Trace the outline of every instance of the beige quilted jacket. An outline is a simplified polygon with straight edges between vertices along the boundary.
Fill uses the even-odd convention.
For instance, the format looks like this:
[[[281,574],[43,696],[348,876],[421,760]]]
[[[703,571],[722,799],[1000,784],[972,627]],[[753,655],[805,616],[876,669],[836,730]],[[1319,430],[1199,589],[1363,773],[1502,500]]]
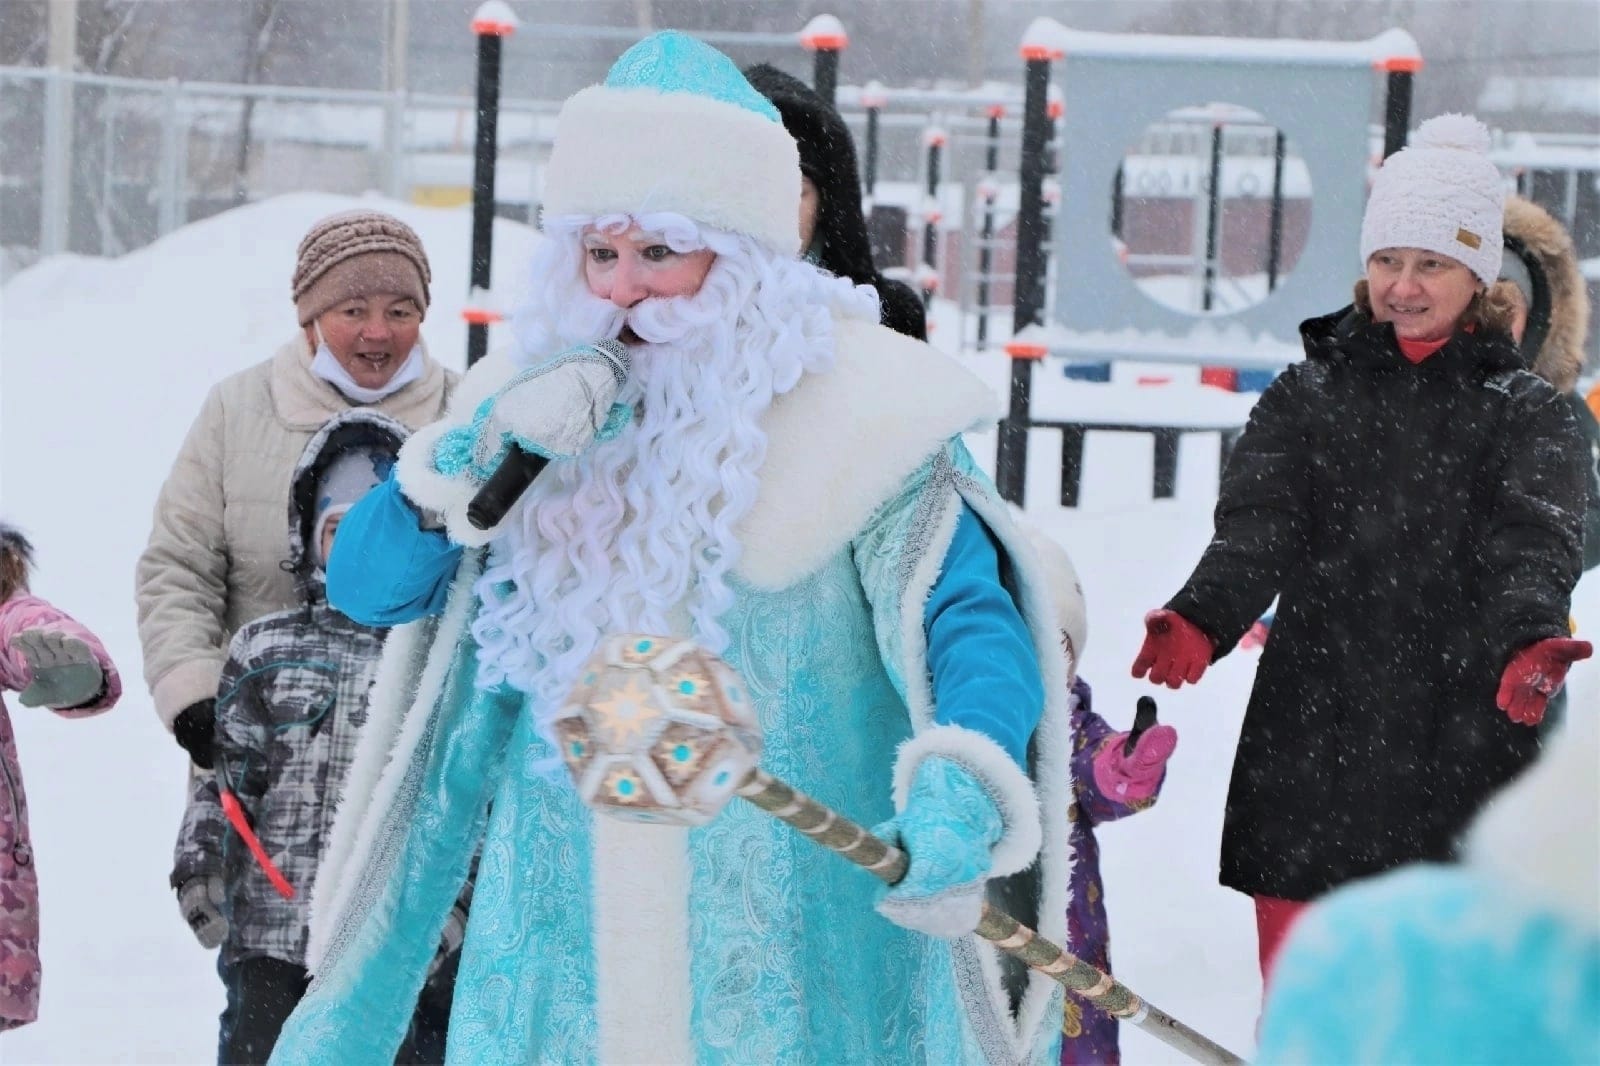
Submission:
[[[150,540],[137,565],[136,596],[145,675],[158,712],[169,730],[178,713],[197,700],[215,696],[230,636],[241,624],[295,604],[295,582],[280,566],[288,553],[284,532],[291,474],[313,432],[329,419],[352,406],[339,392],[310,373],[311,353],[302,333],[268,360],[225,379],[212,389],[182,446],[157,500]],[[429,358],[423,376],[374,406],[414,430],[440,417],[457,376]]]

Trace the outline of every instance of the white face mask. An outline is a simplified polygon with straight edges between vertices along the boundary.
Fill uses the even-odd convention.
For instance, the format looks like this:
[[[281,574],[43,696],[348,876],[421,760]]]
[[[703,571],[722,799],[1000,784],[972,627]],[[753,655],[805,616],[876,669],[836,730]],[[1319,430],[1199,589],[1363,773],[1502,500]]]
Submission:
[[[313,326],[319,341],[310,369],[314,376],[330,384],[347,398],[358,404],[374,404],[393,394],[406,385],[421,377],[423,359],[420,341],[412,349],[403,364],[385,384],[377,388],[367,388],[357,383],[339,362],[321,336],[320,330]]]

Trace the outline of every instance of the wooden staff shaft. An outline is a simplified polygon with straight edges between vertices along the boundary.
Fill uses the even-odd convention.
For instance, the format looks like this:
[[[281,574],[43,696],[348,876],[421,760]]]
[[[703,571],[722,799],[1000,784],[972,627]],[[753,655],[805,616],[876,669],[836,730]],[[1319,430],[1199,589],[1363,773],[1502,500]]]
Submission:
[[[1120,981],[1068,952],[986,902],[975,933],[1033,969],[1049,977],[1108,1015],[1130,1022],[1198,1062],[1220,1066],[1243,1066],[1244,1060],[1145,1001]],[[758,768],[752,771],[736,791],[740,796],[892,885],[904,876],[909,862],[905,852],[882,841],[862,827]]]

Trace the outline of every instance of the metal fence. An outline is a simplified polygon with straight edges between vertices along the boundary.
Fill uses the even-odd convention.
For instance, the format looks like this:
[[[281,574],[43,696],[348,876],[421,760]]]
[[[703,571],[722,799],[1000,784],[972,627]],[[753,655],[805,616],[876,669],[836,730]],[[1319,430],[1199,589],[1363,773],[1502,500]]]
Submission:
[[[377,190],[392,197],[447,206],[470,199],[475,104],[470,97],[127,79],[34,68],[0,67],[0,216],[0,271],[5,275],[43,255],[65,252],[114,256],[143,246],[184,224],[242,204],[290,191],[309,190],[353,194]],[[508,98],[501,103],[499,200],[504,214],[528,218],[538,167],[547,153],[558,102]]]

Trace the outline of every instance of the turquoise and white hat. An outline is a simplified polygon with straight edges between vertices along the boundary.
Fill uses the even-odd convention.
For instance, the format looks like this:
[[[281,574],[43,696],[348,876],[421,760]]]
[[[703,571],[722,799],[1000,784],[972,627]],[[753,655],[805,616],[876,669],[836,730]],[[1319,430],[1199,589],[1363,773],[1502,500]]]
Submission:
[[[615,62],[603,84],[583,89],[567,100],[560,111],[553,150],[546,169],[543,208],[547,215],[597,216],[614,213],[674,212],[715,228],[748,235],[781,254],[793,256],[799,252],[798,216],[801,184],[798,152],[776,109],[748,83],[734,63],[719,51],[684,33],[664,30],[634,45]]]

